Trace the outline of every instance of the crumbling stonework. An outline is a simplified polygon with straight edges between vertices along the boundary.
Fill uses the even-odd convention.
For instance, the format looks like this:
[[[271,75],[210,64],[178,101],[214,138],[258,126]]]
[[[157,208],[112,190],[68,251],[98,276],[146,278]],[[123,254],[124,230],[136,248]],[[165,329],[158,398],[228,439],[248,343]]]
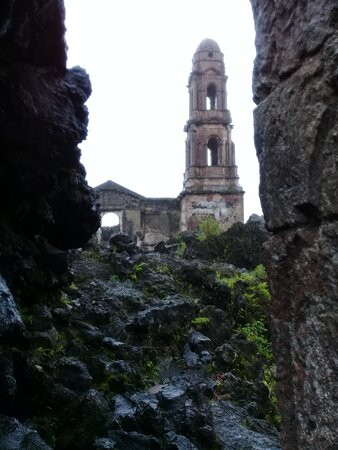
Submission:
[[[102,217],[106,212],[113,212],[118,215],[120,224],[120,231],[125,234],[136,237],[138,243],[151,246],[156,244],[161,241],[165,241],[177,235],[179,231],[180,215],[180,204],[178,199],[172,198],[146,198],[110,180],[94,188],[99,197],[100,209]]]
[[[278,393],[282,417],[283,449],[335,449],[338,441],[337,385],[338,285],[338,203],[337,198],[338,119],[337,115],[338,95],[338,6],[336,0],[274,0],[251,0],[256,24],[256,57],[253,83],[255,100],[258,106],[255,112],[255,140],[261,175],[260,194],[266,224],[274,236],[269,240],[267,265],[273,294],[272,318],[277,366]]]
[[[193,65],[188,84],[190,99],[189,119],[185,127],[187,133],[186,146],[186,168],[184,178],[184,189],[181,195],[181,230],[193,230],[197,228],[199,222],[204,218],[213,217],[219,221],[221,229],[227,229],[237,221],[243,221],[243,191],[238,182],[237,166],[235,160],[235,147],[231,137],[231,115],[227,107],[226,77],[223,56],[217,43],[210,39],[204,39],[198,47],[193,58]]]

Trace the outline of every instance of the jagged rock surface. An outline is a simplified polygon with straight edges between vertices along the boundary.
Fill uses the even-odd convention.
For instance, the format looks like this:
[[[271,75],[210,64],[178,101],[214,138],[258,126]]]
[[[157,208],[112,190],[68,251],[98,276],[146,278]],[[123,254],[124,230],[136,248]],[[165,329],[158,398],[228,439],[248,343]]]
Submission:
[[[85,138],[87,131],[88,113],[84,104],[91,92],[89,77],[82,68],[66,69],[66,51],[63,0],[30,0],[23,2],[16,0],[4,0],[0,7],[0,140],[1,144],[0,165],[0,296],[1,306],[0,335],[1,344],[0,383],[0,436],[0,448],[5,449],[50,449],[29,423],[39,413],[43,399],[37,394],[33,400],[28,389],[22,387],[27,385],[37,392],[41,378],[41,367],[33,360],[26,358],[25,353],[32,342],[40,348],[53,348],[58,342],[58,335],[52,319],[53,303],[60,298],[60,288],[69,284],[71,277],[67,250],[83,245],[97,229],[99,222],[95,196],[85,179],[85,171],[80,162],[80,151],[77,145]],[[73,392],[66,386],[55,386],[60,398],[74,399]],[[26,327],[34,321],[35,325],[31,330]],[[57,369],[60,373],[66,369],[60,365]]]
[[[262,361],[257,357],[240,367],[241,378],[235,368],[239,353],[245,359],[243,336],[234,338],[245,309],[236,315],[237,302],[244,303],[245,283],[240,283],[231,293],[217,277],[223,274],[233,275],[247,272],[223,263],[194,261],[198,269],[194,275],[188,270],[189,262],[173,253],[121,253],[117,273],[115,263],[116,251],[106,250],[100,253],[87,249],[76,256],[73,263],[74,279],[63,291],[57,302],[47,305],[31,305],[25,308],[23,318],[24,326],[22,341],[14,350],[8,348],[0,367],[0,396],[7,401],[2,404],[3,411],[16,425],[16,433],[31,433],[42,448],[81,450],[113,448],[124,449],[190,449],[209,450],[242,448],[279,450],[278,436],[274,428],[262,419],[267,418],[270,410],[269,395],[264,383]],[[248,356],[257,354],[257,346],[246,341]],[[218,355],[218,349],[227,344],[227,358]],[[0,429],[0,439],[7,439],[7,434]],[[193,365],[189,353],[197,358]],[[130,269],[126,272],[122,268],[124,264]],[[18,415],[23,423],[14,421]]]
[[[255,140],[261,175],[260,193],[266,225],[273,235],[269,242],[267,265],[274,301],[272,306],[280,406],[283,418],[282,423],[283,449],[334,449],[338,443],[337,386],[337,349],[335,343],[337,335],[338,313],[337,309],[338,275],[337,253],[338,231],[337,171],[338,123],[337,109],[338,99],[338,8],[336,0],[277,1],[251,0],[256,24],[256,42],[257,54],[253,78],[254,97],[258,106],[255,112]]]
[[[85,181],[85,170],[79,161],[80,151],[77,146],[86,136],[87,130],[88,112],[84,104],[91,92],[90,80],[82,68],[66,69],[66,45],[64,41],[64,6],[61,0],[48,1],[34,0],[23,2],[15,0],[7,0],[1,4],[0,17],[0,55],[2,69],[0,76],[0,137],[1,145],[0,168],[0,199],[2,211],[0,222],[0,271],[15,295],[26,297],[31,297],[33,286],[38,287],[62,284],[61,277],[67,270],[67,261],[60,251],[56,251],[54,247],[61,249],[76,248],[85,243],[97,228],[99,223],[94,194]]]

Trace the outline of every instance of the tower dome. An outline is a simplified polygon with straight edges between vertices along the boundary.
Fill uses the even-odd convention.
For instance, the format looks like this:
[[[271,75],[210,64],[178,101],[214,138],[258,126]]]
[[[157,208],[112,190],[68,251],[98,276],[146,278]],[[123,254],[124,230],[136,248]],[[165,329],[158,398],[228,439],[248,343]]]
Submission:
[[[216,41],[212,39],[208,38],[206,38],[200,43],[196,50],[196,54],[197,52],[206,51],[215,51],[220,52],[220,48]]]

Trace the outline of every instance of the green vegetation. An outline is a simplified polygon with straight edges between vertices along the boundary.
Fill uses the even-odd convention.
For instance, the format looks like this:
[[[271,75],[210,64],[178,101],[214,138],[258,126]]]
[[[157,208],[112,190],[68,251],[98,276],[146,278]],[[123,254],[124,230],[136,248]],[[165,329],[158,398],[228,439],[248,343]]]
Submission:
[[[195,327],[199,329],[199,328],[203,327],[203,325],[209,324],[210,320],[208,317],[197,317],[192,320],[191,319],[191,324],[195,326]]]
[[[133,271],[129,276],[130,279],[135,282],[139,279],[146,265],[144,262],[139,262],[141,263],[136,263],[134,266]]]
[[[168,264],[164,263],[162,264],[161,264],[156,267],[156,271],[160,273],[169,273],[170,271]]]
[[[199,241],[204,241],[216,236],[219,236],[220,232],[220,228],[219,223],[214,217],[210,217],[203,219],[199,224],[197,236],[197,237]]]
[[[178,239],[178,244],[177,255],[178,257],[183,258],[185,254],[187,247],[187,245],[185,241],[181,238]]]
[[[242,354],[240,359],[236,361],[236,368],[241,377],[250,381],[250,377],[246,375],[251,372],[247,369],[255,365],[256,361],[260,362],[263,370],[262,381],[263,385],[268,389],[270,407],[265,417],[266,420],[278,427],[280,423],[280,416],[276,407],[277,403],[275,391],[276,382],[274,376],[275,363],[272,348],[269,324],[268,310],[271,298],[267,283],[267,276],[263,265],[258,265],[253,271],[237,274],[233,277],[226,280],[226,284],[232,289],[232,294],[236,297],[236,290],[238,283],[244,285],[244,297],[247,301],[238,309],[238,326],[234,331],[245,337],[248,342],[253,343],[256,349],[256,354]]]

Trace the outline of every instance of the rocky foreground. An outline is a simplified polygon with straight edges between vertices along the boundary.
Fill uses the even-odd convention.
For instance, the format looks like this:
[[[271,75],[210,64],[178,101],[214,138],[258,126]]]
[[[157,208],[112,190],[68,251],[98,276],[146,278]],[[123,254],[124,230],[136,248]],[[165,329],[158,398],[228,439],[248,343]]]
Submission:
[[[214,449],[279,449],[278,435],[274,426],[280,421],[275,405],[273,373],[274,363],[272,355],[266,313],[270,298],[266,285],[266,275],[262,265],[249,272],[227,263],[188,257],[202,249],[187,239],[168,247],[160,246],[153,252],[140,252],[125,236],[115,235],[108,247],[100,250],[88,249],[75,255],[72,265],[74,277],[57,300],[49,304],[41,303],[22,308],[10,320],[20,322],[21,337],[8,345],[2,359],[0,390],[7,406],[0,422],[0,449],[7,449]],[[213,248],[214,242],[201,248]],[[2,296],[7,295],[3,284]]]

